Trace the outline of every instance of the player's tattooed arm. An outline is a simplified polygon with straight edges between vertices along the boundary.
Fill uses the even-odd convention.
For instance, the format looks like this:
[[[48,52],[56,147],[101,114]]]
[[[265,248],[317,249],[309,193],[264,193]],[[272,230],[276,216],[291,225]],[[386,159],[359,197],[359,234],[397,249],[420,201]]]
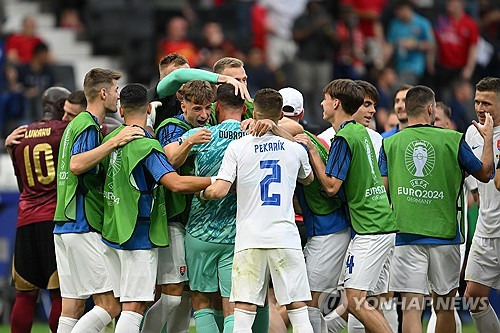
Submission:
[[[128,126],[122,130],[113,138],[91,150],[71,156],[70,163],[70,169],[73,174],[78,175],[82,174],[90,170],[100,163],[101,161],[115,149],[123,146],[129,142],[137,138],[141,138],[145,136],[144,130],[139,127],[133,126]]]
[[[208,143],[211,139],[211,131],[205,128],[201,128],[195,133],[191,135],[180,143],[181,142],[173,142],[169,144],[164,147],[164,151],[170,164],[176,169],[183,165],[188,157],[191,150],[194,145],[199,144]]]
[[[486,183],[490,181],[494,165],[493,156],[493,119],[489,113],[485,113],[486,118],[483,126],[474,120],[473,119],[473,123],[484,140],[483,152],[481,157],[482,167],[472,175],[480,181]]]
[[[324,188],[327,195],[331,197],[336,195],[340,189],[343,182],[342,180],[335,177],[330,176],[326,174],[326,167],[321,158],[316,148],[309,137],[305,134],[300,134],[295,137],[296,141],[305,145],[308,149],[310,163],[319,181]]]

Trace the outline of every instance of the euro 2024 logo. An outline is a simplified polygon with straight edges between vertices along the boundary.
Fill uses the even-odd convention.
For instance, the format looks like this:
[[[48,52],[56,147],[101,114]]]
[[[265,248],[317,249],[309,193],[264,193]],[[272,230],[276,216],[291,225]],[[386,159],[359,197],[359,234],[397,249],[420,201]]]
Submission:
[[[410,174],[416,177],[422,178],[428,176],[432,171],[434,167],[435,163],[435,151],[432,145],[428,142],[424,140],[418,140],[410,142],[407,147],[405,153],[405,164],[407,169]],[[415,179],[410,182],[413,187],[420,186],[426,188],[428,184],[425,180],[421,179]]]

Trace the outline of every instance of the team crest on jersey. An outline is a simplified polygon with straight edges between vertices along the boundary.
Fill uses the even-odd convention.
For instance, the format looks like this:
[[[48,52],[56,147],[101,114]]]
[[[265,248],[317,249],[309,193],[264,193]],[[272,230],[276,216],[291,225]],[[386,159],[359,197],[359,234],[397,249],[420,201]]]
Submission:
[[[424,177],[430,174],[434,168],[435,162],[435,151],[432,145],[428,142],[424,140],[417,140],[411,142],[407,147],[405,153],[405,164],[408,171],[411,174],[416,177]]]
[[[180,276],[183,277],[185,276],[187,269],[188,268],[184,265],[182,266],[180,266],[179,269]]]
[[[107,175],[111,177],[115,176],[120,170],[122,165],[122,161],[121,158],[122,154],[122,150],[121,148],[113,151],[110,155],[110,160]]]
[[[500,139],[498,141],[497,139],[497,144],[496,147],[497,145],[497,150],[499,150],[500,152]]]

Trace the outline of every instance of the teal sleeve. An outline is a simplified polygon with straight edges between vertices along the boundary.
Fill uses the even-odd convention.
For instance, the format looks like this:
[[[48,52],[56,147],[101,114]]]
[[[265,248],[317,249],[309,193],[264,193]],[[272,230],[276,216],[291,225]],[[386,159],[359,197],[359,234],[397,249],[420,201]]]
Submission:
[[[194,128],[190,130],[183,134],[179,141],[180,143],[184,141],[190,136],[194,134],[202,128]],[[189,156],[190,156],[196,153],[201,144],[195,144],[191,149],[188,155]]]
[[[218,83],[219,74],[203,70],[198,69],[184,68],[179,69],[175,70],[163,78],[158,84],[156,90],[159,98],[163,98],[174,95],[181,86],[185,83],[191,80],[204,80],[214,84]]]

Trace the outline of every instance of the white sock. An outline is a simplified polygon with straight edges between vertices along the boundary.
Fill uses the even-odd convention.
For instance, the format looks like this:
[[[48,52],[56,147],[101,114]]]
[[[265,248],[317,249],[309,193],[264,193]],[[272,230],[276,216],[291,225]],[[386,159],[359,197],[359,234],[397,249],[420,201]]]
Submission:
[[[351,314],[349,314],[348,317],[348,332],[351,333],[364,333],[365,331],[364,325],[354,316]]]
[[[236,308],[234,310],[234,324],[233,333],[252,333],[252,327],[256,314],[256,312],[249,311]]]
[[[398,325],[399,327],[398,316],[396,306],[396,305],[392,299],[391,300],[385,301],[383,302],[382,307],[382,311],[384,316],[390,327],[392,332],[394,333],[398,333]]]
[[[100,332],[103,328],[110,323],[112,319],[106,310],[96,305],[92,310],[88,312],[78,320],[78,323],[73,327],[72,333],[90,333],[94,332],[96,333]]]
[[[326,331],[326,324],[323,317],[321,312],[318,308],[314,307],[308,307],[308,313],[309,319],[313,328],[314,333],[322,333],[325,328]]]
[[[60,316],[59,319],[58,324],[57,333],[71,333],[72,330],[78,321],[78,319],[74,319],[74,318]]]
[[[470,312],[475,325],[479,333],[500,332],[500,326],[497,315],[491,306],[491,304],[489,304],[487,309],[476,313]]]
[[[171,315],[171,320],[167,320],[167,332],[185,333],[189,333],[189,329],[191,317],[192,304],[191,303],[190,294],[188,291],[184,291],[182,295],[181,302],[179,306],[175,309]]]
[[[309,320],[307,306],[305,306],[298,309],[291,310],[287,310],[288,315],[293,328],[293,333],[314,333],[313,329]]]
[[[116,326],[115,331],[117,333],[136,333],[140,332],[140,326],[143,316],[144,315],[131,311],[122,311],[119,319]]]
[[[336,309],[331,312],[324,317],[327,327],[329,333],[340,333],[343,329],[347,328],[347,322],[338,314]]]
[[[144,323],[142,328],[142,332],[149,333],[156,333],[161,332],[162,328],[169,320],[173,312],[181,302],[181,296],[174,296],[170,295],[162,294],[160,298],[147,312],[144,317]]]

